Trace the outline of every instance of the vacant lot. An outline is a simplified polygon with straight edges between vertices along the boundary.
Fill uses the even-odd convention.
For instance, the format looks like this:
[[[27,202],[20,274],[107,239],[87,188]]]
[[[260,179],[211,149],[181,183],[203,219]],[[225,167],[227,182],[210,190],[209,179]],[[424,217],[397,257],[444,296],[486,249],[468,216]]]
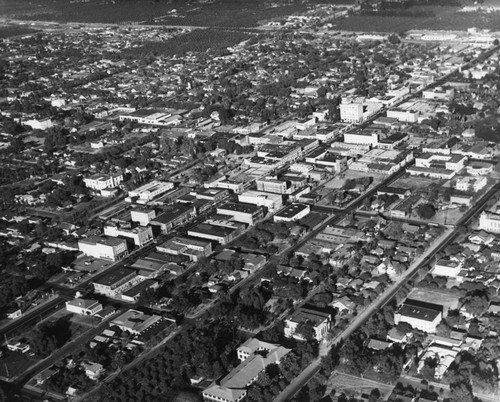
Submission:
[[[326,394],[329,394],[332,390],[336,390],[335,396],[337,396],[343,393],[348,397],[359,397],[364,393],[369,395],[373,389],[378,389],[380,392],[380,400],[384,400],[391,394],[393,387],[385,384],[366,379],[364,379],[338,372],[334,372],[330,377]]]
[[[406,174],[394,182],[389,185],[395,187],[418,189],[426,189],[432,184],[438,184],[443,185],[445,181],[441,180],[435,179],[417,176],[411,176],[408,174]]]

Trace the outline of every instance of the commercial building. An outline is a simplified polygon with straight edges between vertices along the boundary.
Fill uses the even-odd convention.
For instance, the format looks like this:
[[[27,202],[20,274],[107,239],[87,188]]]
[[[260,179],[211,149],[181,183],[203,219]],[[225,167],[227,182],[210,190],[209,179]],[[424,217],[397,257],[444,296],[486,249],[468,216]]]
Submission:
[[[280,209],[283,205],[283,200],[281,195],[277,194],[270,194],[265,192],[257,191],[247,191],[242,194],[238,196],[238,201],[249,204],[266,207],[270,212],[275,211]]]
[[[126,241],[118,238],[102,237],[93,236],[88,238],[80,239],[78,243],[80,251],[89,256],[96,258],[116,261],[128,255],[128,250]]]
[[[156,217],[149,223],[153,226],[159,227],[162,233],[166,234],[172,229],[181,225],[187,222],[196,215],[195,207],[178,204],[168,208],[164,210],[164,212]]]
[[[206,223],[201,223],[192,228],[187,231],[187,234],[194,237],[206,239],[218,242],[223,246],[231,241],[241,233],[241,230],[236,227],[222,226]]]
[[[174,237],[166,241],[160,245],[157,246],[157,251],[168,254],[177,255],[184,255],[189,257],[193,261],[198,261],[199,258],[209,256],[212,252],[212,246],[210,241],[206,241],[187,237]]]
[[[134,286],[141,281],[134,269],[123,267],[113,269],[102,277],[93,281],[93,284],[95,292],[110,297],[116,297],[126,290]]]
[[[134,243],[135,246],[142,247],[147,244],[153,241],[153,235],[152,228],[148,226],[140,226],[133,228],[121,227],[117,225],[109,225],[104,227],[104,234],[111,237],[123,237],[131,239]]]
[[[260,191],[279,194],[291,194],[293,190],[290,185],[290,183],[284,180],[273,179],[267,178],[269,179],[260,179],[256,180],[257,191]]]
[[[244,191],[244,184],[242,183],[229,180],[221,180],[216,183],[216,188],[227,189],[233,191],[233,193],[238,194],[239,194]]]
[[[363,103],[341,103],[339,107],[340,111],[340,117],[342,122],[358,124],[363,122]]]
[[[256,205],[241,203],[228,202],[217,208],[217,213],[225,215],[231,216],[233,220],[251,225],[254,225],[256,222],[264,217],[264,213],[262,207]]]
[[[128,194],[131,199],[136,198],[138,203],[146,203],[174,188],[174,184],[170,182],[165,182],[154,180],[149,183],[142,186],[134,190],[128,192]]]
[[[103,308],[102,304],[94,300],[77,298],[66,302],[66,311],[81,315],[88,315],[92,316],[101,311]]]
[[[274,222],[291,222],[302,219],[310,213],[310,205],[304,204],[295,203],[287,206],[276,214],[274,216]]]
[[[109,175],[99,174],[95,174],[86,178],[83,180],[87,188],[99,191],[104,189],[113,188],[119,185],[123,180],[123,175],[120,171],[120,173],[108,174]]]
[[[304,339],[302,334],[295,332],[300,323],[306,322],[312,324],[314,331],[314,338],[318,341],[322,341],[326,336],[332,325],[332,319],[331,314],[319,311],[301,307],[294,312],[289,318],[285,320],[285,324],[284,333],[286,337],[294,337],[298,339]]]
[[[135,222],[142,226],[147,226],[156,216],[156,211],[153,209],[141,208],[137,208],[139,209],[135,209],[130,212],[132,222]]]

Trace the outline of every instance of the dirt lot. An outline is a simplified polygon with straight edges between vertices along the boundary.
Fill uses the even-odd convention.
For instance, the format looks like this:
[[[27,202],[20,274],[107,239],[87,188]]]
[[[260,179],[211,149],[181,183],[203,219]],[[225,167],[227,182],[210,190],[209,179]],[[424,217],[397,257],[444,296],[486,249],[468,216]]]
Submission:
[[[337,396],[343,392],[348,397],[360,397],[362,393],[370,394],[371,391],[376,388],[380,391],[380,400],[384,400],[391,394],[393,387],[389,385],[384,384],[370,380],[360,378],[335,371],[330,377],[327,387],[327,396],[332,390],[336,390],[336,394]]]
[[[369,173],[358,171],[348,169],[347,171],[340,175],[336,175],[333,179],[325,183],[324,187],[328,189],[336,189],[341,188],[348,179],[360,179],[369,176],[373,177],[373,181],[372,185],[381,182],[385,177],[384,175],[377,173]]]
[[[444,180],[433,179],[419,176],[411,176],[406,174],[394,182],[389,185],[396,187],[408,188],[417,189],[424,189],[428,188],[432,184],[438,184],[442,186],[446,186],[446,185]]]

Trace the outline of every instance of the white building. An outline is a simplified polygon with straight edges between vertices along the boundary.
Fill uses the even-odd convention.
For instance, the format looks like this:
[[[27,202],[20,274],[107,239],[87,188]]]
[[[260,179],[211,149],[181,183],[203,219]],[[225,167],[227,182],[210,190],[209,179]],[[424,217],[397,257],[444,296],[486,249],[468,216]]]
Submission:
[[[379,138],[378,134],[376,133],[365,134],[363,133],[345,133],[344,136],[344,142],[347,143],[353,144],[372,145],[374,146],[378,144]]]
[[[33,119],[25,121],[23,124],[31,127],[32,129],[45,130],[54,126],[54,124],[50,118],[47,118],[43,119]]]
[[[149,183],[129,192],[128,195],[132,198],[138,198],[140,203],[148,202],[174,188],[174,184],[170,182],[165,182],[154,180]]]
[[[363,103],[341,103],[339,107],[340,109],[340,115],[341,121],[349,123],[358,124],[363,122]]]
[[[440,259],[435,265],[432,271],[432,275],[451,277],[456,278],[460,272],[462,268],[462,264],[456,261],[452,261],[448,260]]]
[[[387,117],[390,118],[394,118],[401,122],[414,123],[416,123],[420,114],[419,111],[415,110],[411,110],[401,109],[396,108],[387,111]]]
[[[133,228],[124,228],[122,227],[109,225],[104,227],[104,235],[112,237],[124,237],[132,239],[135,246],[142,247],[154,240],[153,234],[151,226],[140,226]]]
[[[77,298],[66,302],[66,311],[81,315],[88,315],[92,316],[101,311],[103,308],[102,304],[94,300]]]
[[[280,209],[283,205],[283,200],[281,195],[277,194],[273,194],[257,191],[247,191],[238,196],[238,201],[244,203],[253,204],[258,206],[262,206],[266,207],[270,212],[275,211]]]
[[[464,177],[457,179],[455,186],[456,189],[460,191],[469,191],[471,190],[475,192],[479,191],[487,185],[487,177],[481,176],[483,177],[474,177],[476,178],[468,177]]]
[[[306,204],[295,203],[288,206],[283,209],[277,213],[274,217],[274,222],[291,222],[302,219],[310,213],[310,206]]]
[[[479,221],[479,229],[494,233],[500,233],[500,214],[492,212],[483,211],[480,216]]]
[[[109,238],[92,236],[92,237],[86,238],[79,240],[78,244],[80,251],[87,255],[92,257],[114,261],[116,261],[128,255],[128,250],[126,241],[118,238]]]
[[[142,226],[146,226],[156,217],[156,213],[155,210],[151,209],[135,209],[131,211],[131,218],[132,222],[135,222]]]
[[[123,173],[116,173],[114,174],[105,175],[103,174],[96,174],[86,178],[83,180],[86,186],[91,189],[99,191],[104,189],[111,188],[118,186],[123,180]]]

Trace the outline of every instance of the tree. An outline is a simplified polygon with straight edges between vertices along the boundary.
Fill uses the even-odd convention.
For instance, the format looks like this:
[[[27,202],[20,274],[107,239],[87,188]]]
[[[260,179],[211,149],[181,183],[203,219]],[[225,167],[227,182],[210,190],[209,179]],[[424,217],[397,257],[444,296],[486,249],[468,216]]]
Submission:
[[[453,402],[474,402],[474,396],[472,392],[471,386],[463,381],[455,383],[450,385],[450,400]]]
[[[423,219],[427,220],[432,218],[436,213],[436,209],[435,208],[432,204],[427,203],[425,204],[420,204],[417,208],[417,213],[420,218]]]
[[[398,35],[394,34],[390,34],[392,35],[389,35],[388,40],[390,43],[395,45],[401,43],[401,41]]]

